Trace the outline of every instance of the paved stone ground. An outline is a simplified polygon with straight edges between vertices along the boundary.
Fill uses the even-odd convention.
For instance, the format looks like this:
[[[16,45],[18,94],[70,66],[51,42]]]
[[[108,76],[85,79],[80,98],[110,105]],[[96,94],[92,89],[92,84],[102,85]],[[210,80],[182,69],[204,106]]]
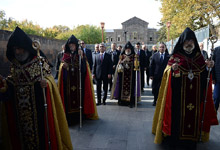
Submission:
[[[152,106],[153,98],[150,87],[147,87],[142,95],[142,101],[138,103],[138,108],[136,112],[135,108],[130,108],[126,106],[118,106],[117,101],[108,99],[106,105],[97,106],[99,117],[100,119],[95,121],[93,120],[86,120],[83,122],[83,126],[80,130],[78,125],[76,125],[69,127],[71,135],[72,143],[75,150],[165,150],[169,148],[165,145],[157,145],[153,143],[154,139],[154,136],[151,132],[153,116],[155,108],[156,107]],[[207,143],[199,143],[196,150],[220,150],[220,125],[212,127],[210,137],[210,141]],[[178,149],[182,150],[181,148]],[[220,116],[217,117],[220,118]]]
[[[118,106],[117,101],[113,100],[107,100],[107,105],[102,105],[97,107],[100,120],[85,120],[83,123],[83,128],[79,129],[79,124],[69,127],[71,135],[72,143],[75,150],[166,150],[168,146],[164,145],[157,145],[153,143],[154,139],[154,135],[151,133],[152,121],[155,108],[152,105],[153,97],[151,93],[151,88],[147,87],[142,95],[142,101],[138,104],[138,108],[136,112],[135,108],[131,108],[124,106]],[[198,150],[220,150],[220,125],[211,128],[210,141],[207,143],[199,143],[197,149]],[[218,118],[220,118],[220,113],[218,113]],[[0,138],[0,146],[1,144],[1,136]]]

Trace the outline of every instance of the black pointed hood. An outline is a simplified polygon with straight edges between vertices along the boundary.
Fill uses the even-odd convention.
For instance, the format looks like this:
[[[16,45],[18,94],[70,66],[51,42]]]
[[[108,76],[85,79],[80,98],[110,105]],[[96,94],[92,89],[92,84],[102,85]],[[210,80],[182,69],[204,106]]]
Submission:
[[[195,55],[197,52],[201,53],[200,50],[198,42],[194,32],[189,28],[187,27],[184,31],[180,36],[177,43],[174,48],[172,52],[172,55],[179,52],[189,57],[191,57],[195,56]],[[194,48],[192,53],[190,54],[185,53],[184,48],[183,50],[183,45],[186,40],[190,40],[190,39],[194,40],[195,48]]]
[[[75,44],[76,44],[76,49],[80,48],[79,47],[79,42],[78,44],[79,40],[73,35],[71,35],[71,36],[67,41],[65,45],[65,53],[71,53],[71,51],[68,45],[72,43]]]
[[[125,50],[127,49],[131,49],[131,54],[129,55],[134,54],[135,54],[134,48],[130,42],[128,41],[124,47],[122,52],[121,53],[122,55],[125,54]]]
[[[13,59],[15,58],[14,53],[14,47],[23,48],[25,50],[29,51],[30,55],[29,57],[33,57],[32,58],[37,55],[37,51],[33,49],[32,45],[32,41],[25,32],[18,27],[16,27],[16,28],[11,35],[8,41],[6,55],[9,61],[12,62]]]

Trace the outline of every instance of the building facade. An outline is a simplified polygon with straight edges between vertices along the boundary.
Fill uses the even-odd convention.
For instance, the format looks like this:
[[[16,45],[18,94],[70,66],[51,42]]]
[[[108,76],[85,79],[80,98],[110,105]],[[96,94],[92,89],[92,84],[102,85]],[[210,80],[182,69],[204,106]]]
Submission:
[[[151,45],[156,44],[157,40],[157,33],[156,35],[157,30],[152,28],[148,28],[148,25],[149,23],[139,18],[135,17],[132,18],[122,23],[122,29],[119,29],[105,30],[106,34],[106,43],[110,43],[114,42],[114,43],[123,45],[128,41],[129,41],[133,44],[137,43],[138,42]]]

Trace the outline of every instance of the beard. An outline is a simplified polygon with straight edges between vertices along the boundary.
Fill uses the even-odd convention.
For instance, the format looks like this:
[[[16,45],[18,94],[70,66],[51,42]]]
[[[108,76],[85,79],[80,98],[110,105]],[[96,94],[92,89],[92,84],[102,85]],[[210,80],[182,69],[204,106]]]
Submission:
[[[188,44],[183,46],[184,51],[188,54],[191,54],[193,50],[195,47],[195,45],[193,44]]]
[[[16,54],[15,57],[19,62],[25,62],[23,61],[27,60],[28,56],[29,58],[29,53],[30,52],[26,51],[22,54]]]
[[[131,53],[131,51],[125,51],[126,56],[127,55],[130,55]]]

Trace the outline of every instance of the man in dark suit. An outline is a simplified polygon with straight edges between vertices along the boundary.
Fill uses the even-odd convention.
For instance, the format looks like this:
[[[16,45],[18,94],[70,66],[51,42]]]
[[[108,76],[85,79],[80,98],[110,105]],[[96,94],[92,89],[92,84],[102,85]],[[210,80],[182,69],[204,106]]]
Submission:
[[[140,43],[139,42],[135,45],[137,52],[137,53],[139,56],[140,67],[141,79],[141,91],[144,92],[144,72],[146,68],[146,58],[145,51],[141,49],[140,48]]]
[[[166,47],[164,43],[161,43],[159,46],[159,51],[152,56],[152,58],[150,66],[150,77],[153,81],[152,86],[152,92],[154,96],[154,99],[153,106],[156,106],[156,103],[158,96],[160,86],[163,75],[164,69],[166,68],[169,58],[170,57],[168,53],[165,52],[165,47]]]
[[[92,51],[93,63],[94,65],[95,60],[95,56],[100,53],[99,48],[99,44],[95,44],[95,49],[93,53]],[[94,80],[93,78],[93,84],[96,84],[97,83],[95,78]]]
[[[200,50],[202,55],[203,55],[205,61],[206,60],[208,59],[208,55],[207,52],[202,48],[204,48],[203,43],[202,41],[201,43],[199,43]]]
[[[59,71],[60,64],[62,60],[64,52],[65,46],[65,44],[63,44],[62,47],[62,51],[61,51],[57,54],[56,61],[56,72],[55,79],[58,79]]]
[[[91,71],[92,69],[93,64],[92,51],[91,50],[86,48],[86,45],[84,41],[81,41],[80,45],[82,46],[83,50],[86,55],[90,68]]]
[[[111,55],[105,52],[105,46],[102,42],[99,46],[100,52],[99,54],[96,54],[95,59],[93,66],[93,78],[95,78],[97,82],[97,95],[98,101],[97,105],[100,105],[101,103],[101,93],[102,81],[103,83],[103,91],[104,89],[103,103],[105,106],[106,102],[108,86],[108,79],[111,79],[112,71],[112,64]]]
[[[145,64],[146,62],[146,80],[148,87],[149,85],[149,77],[150,79],[149,71],[150,59],[152,55],[152,52],[148,50],[149,49],[145,46],[147,45],[142,45],[142,49],[145,51],[146,59]]]
[[[110,49],[109,53],[111,56],[112,61],[113,65],[112,69],[113,69],[112,75],[113,74],[114,75],[116,67],[118,63],[120,54],[120,51],[116,49],[116,43],[112,43],[111,46],[111,51]],[[109,79],[109,82],[110,86],[109,91],[111,91],[112,85],[112,79],[113,78]]]

